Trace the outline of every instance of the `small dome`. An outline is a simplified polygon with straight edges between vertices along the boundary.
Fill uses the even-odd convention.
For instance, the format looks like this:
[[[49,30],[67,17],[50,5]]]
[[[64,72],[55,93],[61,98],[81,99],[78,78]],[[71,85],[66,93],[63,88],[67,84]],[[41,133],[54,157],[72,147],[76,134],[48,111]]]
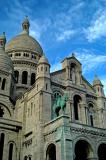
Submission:
[[[5,48],[6,38],[4,32],[2,36],[0,36],[0,70],[13,73],[14,69],[13,64],[11,58],[7,55],[9,54],[5,53]]]
[[[43,54],[43,51],[40,45],[34,38],[27,34],[21,34],[17,36],[8,42],[6,46],[6,52],[8,52],[14,50],[22,50],[33,51],[41,55]]]
[[[13,73],[14,69],[12,61],[10,57],[9,57],[7,53],[5,53],[5,52],[1,47],[0,50],[0,70]]]
[[[38,64],[43,63],[49,64],[48,60],[45,56],[44,53],[43,55],[39,60]]]
[[[101,81],[100,80],[96,75],[93,82],[93,86],[98,85],[102,85]]]

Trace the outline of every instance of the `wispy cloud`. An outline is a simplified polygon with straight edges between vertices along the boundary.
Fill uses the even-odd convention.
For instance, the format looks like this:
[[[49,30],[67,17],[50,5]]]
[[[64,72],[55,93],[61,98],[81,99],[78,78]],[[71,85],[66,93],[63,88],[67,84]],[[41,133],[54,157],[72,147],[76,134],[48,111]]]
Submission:
[[[102,68],[106,63],[106,55],[102,54],[98,54],[98,56],[96,53],[86,49],[82,49],[80,50],[81,49],[73,51],[74,52],[76,57],[82,64],[82,68],[83,74],[89,73],[88,74],[92,71],[96,71],[94,70],[100,67]],[[59,61],[58,61],[52,65],[51,71],[55,71],[62,68],[61,67],[61,66]],[[72,54],[69,54],[69,58],[71,55]]]
[[[66,10],[66,7],[64,12],[57,13],[55,19],[55,23],[54,21],[53,27],[55,28],[56,34],[55,33],[56,37],[56,40],[59,41],[64,41],[68,40],[73,37],[73,36],[77,34],[77,32],[74,25],[73,24],[76,16],[76,20],[77,20],[80,14],[81,9],[84,5],[84,2],[80,1],[77,4],[71,5],[71,3],[68,4],[69,7]]]
[[[57,38],[56,36],[57,40],[58,41],[65,41],[71,38],[76,32],[73,30],[66,30],[61,33],[57,34]]]
[[[94,18],[91,22],[90,26],[85,30],[84,30],[86,35],[86,39],[87,38],[89,42],[91,42],[102,37],[106,37],[106,11],[104,10],[99,10]]]
[[[90,72],[92,70],[93,71],[99,67],[101,66],[102,68],[103,66],[106,62],[106,55],[102,54],[98,54],[86,49],[83,49],[79,51],[76,51],[76,56],[83,65],[83,73]]]
[[[47,29],[50,25],[51,23],[49,19],[46,19],[42,20],[42,23],[40,20],[36,19],[32,20],[31,18],[30,23],[31,23],[30,32],[31,35],[39,40],[40,40],[42,34],[47,31]]]

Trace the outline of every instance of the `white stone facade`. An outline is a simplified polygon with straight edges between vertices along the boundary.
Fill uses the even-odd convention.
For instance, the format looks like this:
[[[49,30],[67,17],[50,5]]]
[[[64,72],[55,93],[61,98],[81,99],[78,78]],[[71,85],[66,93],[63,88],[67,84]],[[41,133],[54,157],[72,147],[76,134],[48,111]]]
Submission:
[[[5,46],[5,35],[0,37],[0,89],[1,87],[0,94],[0,160],[106,160],[106,99],[101,81],[96,76],[92,85],[83,77],[81,63],[77,59],[73,53],[71,57],[65,58],[62,62],[62,69],[56,72],[50,73],[50,64],[45,56],[41,47],[38,42],[29,35],[29,22],[27,17],[22,24],[23,28],[23,32],[11,40],[6,46],[6,50],[4,50]]]

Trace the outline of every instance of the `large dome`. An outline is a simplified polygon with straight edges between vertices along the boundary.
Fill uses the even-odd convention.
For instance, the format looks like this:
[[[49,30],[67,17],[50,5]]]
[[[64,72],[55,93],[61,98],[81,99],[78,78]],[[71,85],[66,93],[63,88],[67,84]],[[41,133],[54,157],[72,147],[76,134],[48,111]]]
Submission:
[[[43,51],[40,45],[34,38],[27,34],[23,34],[25,33],[21,34],[17,36],[8,42],[6,46],[6,52],[14,50],[23,50],[34,51],[40,54],[41,56],[43,53]]]

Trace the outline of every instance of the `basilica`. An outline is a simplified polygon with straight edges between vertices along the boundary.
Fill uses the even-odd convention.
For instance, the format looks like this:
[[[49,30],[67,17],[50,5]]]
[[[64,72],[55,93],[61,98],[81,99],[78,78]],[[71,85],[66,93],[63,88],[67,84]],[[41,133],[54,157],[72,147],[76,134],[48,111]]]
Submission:
[[[74,53],[69,57],[64,58],[61,63],[62,65],[61,70],[50,72],[50,64],[40,45],[30,34],[30,24],[27,16],[22,23],[22,31],[18,36],[14,37],[6,44],[6,37],[4,33],[0,37],[0,160],[106,160],[106,98],[104,94],[103,85],[99,78],[96,75],[91,85],[82,74],[82,66]]]

